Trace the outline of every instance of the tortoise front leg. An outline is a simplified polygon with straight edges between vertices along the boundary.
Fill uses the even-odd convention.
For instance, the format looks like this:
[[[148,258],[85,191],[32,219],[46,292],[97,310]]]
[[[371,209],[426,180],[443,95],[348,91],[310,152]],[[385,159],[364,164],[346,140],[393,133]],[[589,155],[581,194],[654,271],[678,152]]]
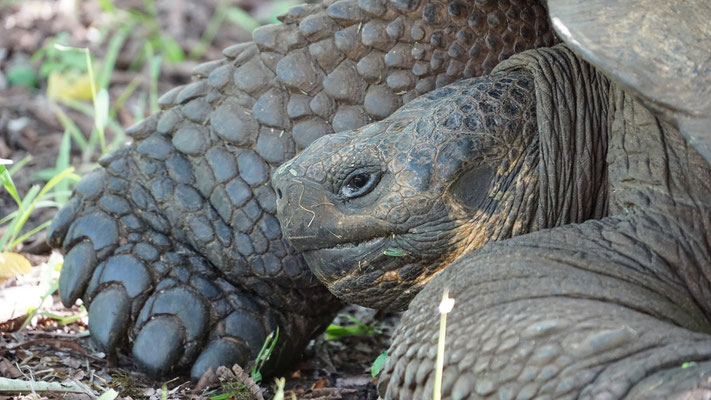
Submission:
[[[680,278],[676,277],[655,251],[655,245],[672,238],[674,229],[660,230],[651,235],[647,229],[658,216],[635,214],[542,231],[489,245],[460,259],[429,284],[415,299],[404,316],[389,353],[390,357],[381,375],[380,392],[386,398],[426,398],[432,395],[439,317],[434,311],[445,287],[457,303],[448,318],[443,390],[443,398],[626,398],[669,398],[706,386],[711,356],[711,324]]]

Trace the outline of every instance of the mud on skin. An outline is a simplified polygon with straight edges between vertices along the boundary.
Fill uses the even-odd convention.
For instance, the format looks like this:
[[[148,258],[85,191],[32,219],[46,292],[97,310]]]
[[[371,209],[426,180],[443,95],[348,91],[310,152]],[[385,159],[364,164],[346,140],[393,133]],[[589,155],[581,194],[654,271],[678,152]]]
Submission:
[[[280,326],[280,342],[264,373],[290,364],[308,340],[329,322],[341,303],[309,272],[301,255],[284,240],[276,216],[276,196],[268,181],[273,170],[322,135],[356,128],[382,119],[415,97],[459,79],[488,73],[500,61],[523,50],[552,44],[554,39],[544,8],[534,1],[496,2],[346,0],[293,8],[283,19],[284,24],[262,27],[253,32],[254,41],[226,48],[225,58],[197,66],[193,83],[170,90],[160,100],[162,110],[128,130],[134,143],[100,160],[102,167],[86,176],[54,221],[49,236],[51,245],[61,248],[66,257],[60,281],[61,300],[69,306],[79,297],[88,305],[90,330],[97,345],[107,352],[129,346],[139,367],[156,376],[190,368],[192,378],[198,378],[207,368],[251,361],[268,333]]]

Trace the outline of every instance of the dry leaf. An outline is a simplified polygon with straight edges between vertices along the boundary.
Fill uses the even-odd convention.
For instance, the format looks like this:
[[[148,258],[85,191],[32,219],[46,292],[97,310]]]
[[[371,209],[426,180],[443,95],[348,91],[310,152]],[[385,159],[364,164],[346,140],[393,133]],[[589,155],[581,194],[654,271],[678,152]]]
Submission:
[[[31,263],[22,255],[17,253],[7,252],[2,252],[0,255],[0,282],[12,278],[31,272]]]
[[[326,385],[330,383],[328,379],[329,378],[323,377],[314,382],[314,383],[311,388],[312,390],[314,389],[318,389],[326,387]]]
[[[88,100],[92,99],[91,82],[88,74],[64,73],[57,71],[52,71],[48,78],[47,96],[52,99],[57,100]]]

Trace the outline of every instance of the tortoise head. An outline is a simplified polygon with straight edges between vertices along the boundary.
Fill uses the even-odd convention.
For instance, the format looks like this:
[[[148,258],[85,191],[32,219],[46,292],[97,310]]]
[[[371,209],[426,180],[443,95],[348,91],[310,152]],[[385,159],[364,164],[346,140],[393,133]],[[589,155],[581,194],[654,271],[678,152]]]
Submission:
[[[303,254],[312,271],[336,295],[349,302],[382,309],[404,309],[414,295],[438,272],[462,255],[492,240],[504,239],[534,229],[538,191],[538,146],[532,76],[522,72],[489,76],[460,82],[434,91],[410,102],[385,120],[351,131],[322,137],[298,156],[281,166],[275,173],[272,181],[277,193],[278,216],[286,239]]]

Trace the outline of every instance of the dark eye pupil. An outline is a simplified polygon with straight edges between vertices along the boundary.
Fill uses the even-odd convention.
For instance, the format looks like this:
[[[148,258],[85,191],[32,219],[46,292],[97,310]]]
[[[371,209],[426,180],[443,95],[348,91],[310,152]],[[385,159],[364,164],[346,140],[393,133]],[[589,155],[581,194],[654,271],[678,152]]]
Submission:
[[[348,199],[359,197],[364,195],[370,192],[377,182],[378,175],[371,173],[365,172],[354,175],[348,179],[346,184],[340,188],[340,194]]]
[[[360,174],[353,177],[350,182],[350,185],[358,189],[360,189],[364,187],[367,183],[369,178],[369,174]]]

